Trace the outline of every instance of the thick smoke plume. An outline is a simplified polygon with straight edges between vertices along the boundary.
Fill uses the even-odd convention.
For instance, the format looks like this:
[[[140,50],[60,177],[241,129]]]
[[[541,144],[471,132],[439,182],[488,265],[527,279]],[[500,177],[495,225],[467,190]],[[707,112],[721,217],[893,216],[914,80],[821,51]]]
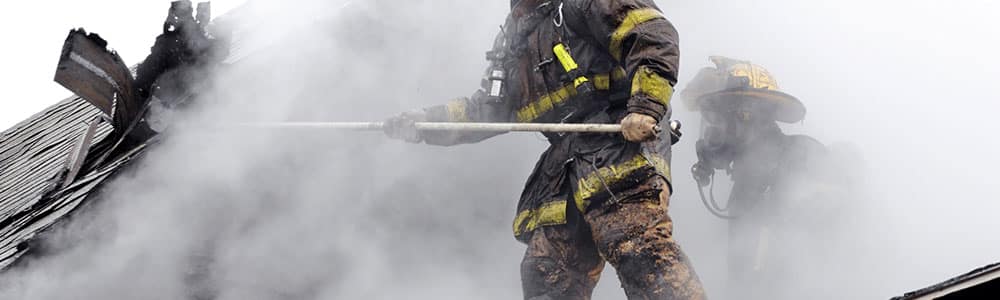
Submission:
[[[233,17],[246,55],[240,62],[218,71],[214,84],[139,164],[107,187],[104,199],[52,233],[46,242],[51,253],[3,275],[0,298],[21,299],[288,299],[519,299],[519,262],[523,247],[511,238],[510,225],[521,186],[546,143],[537,136],[508,134],[476,145],[442,148],[388,141],[378,133],[270,130],[207,130],[216,122],[378,120],[401,111],[431,105],[474,92],[486,63],[483,57],[506,13],[509,1],[252,1]],[[817,275],[810,266],[797,265],[807,277],[787,282],[792,291],[825,286],[802,298],[882,299],[999,259],[1000,243],[989,231],[999,225],[991,213],[1000,209],[991,179],[1000,145],[990,137],[997,127],[989,122],[1000,99],[988,90],[1000,76],[994,53],[1000,53],[1000,24],[993,18],[1000,7],[988,1],[657,1],[682,34],[682,85],[715,54],[752,60],[772,70],[784,90],[802,99],[810,110],[805,123],[787,126],[786,131],[806,133],[857,153],[864,160],[843,165],[845,173],[867,182],[867,193],[841,200],[850,204],[842,223],[823,229],[823,236],[803,232],[804,249],[815,249],[819,240],[834,246],[815,269],[836,271]],[[676,233],[712,296],[725,294],[725,223],[709,216],[700,206],[687,168],[695,162],[693,142],[698,133],[691,129],[675,151],[673,164],[676,191],[671,203]],[[597,292],[596,299],[622,298],[609,267]],[[674,117],[695,125],[699,117],[678,107]],[[812,254],[788,258],[799,265]]]

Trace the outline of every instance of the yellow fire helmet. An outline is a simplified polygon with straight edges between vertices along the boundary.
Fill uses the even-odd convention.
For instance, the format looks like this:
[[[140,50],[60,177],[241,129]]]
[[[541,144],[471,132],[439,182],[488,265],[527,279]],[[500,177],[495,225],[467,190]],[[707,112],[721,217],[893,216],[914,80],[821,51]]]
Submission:
[[[753,111],[766,116],[759,116],[787,123],[794,123],[803,120],[806,110],[802,102],[795,97],[780,91],[776,80],[772,74],[761,66],[744,61],[718,56],[709,57],[717,68],[704,68],[696,76],[684,89],[680,94],[686,108],[693,111],[705,110],[718,111],[725,111],[736,108],[745,111],[750,106]]]

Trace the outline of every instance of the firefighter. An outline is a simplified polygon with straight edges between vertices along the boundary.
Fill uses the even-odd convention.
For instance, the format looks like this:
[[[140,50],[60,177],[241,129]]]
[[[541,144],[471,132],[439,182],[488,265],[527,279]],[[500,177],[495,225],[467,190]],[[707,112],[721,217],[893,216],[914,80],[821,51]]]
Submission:
[[[804,226],[820,224],[822,216],[816,216],[798,223],[795,216],[802,216],[801,209],[819,201],[815,197],[824,193],[810,190],[815,182],[830,182],[822,170],[822,161],[828,156],[826,147],[815,139],[802,135],[785,135],[777,123],[795,123],[803,120],[806,113],[804,105],[795,97],[780,91],[773,75],[762,67],[746,61],[717,56],[710,58],[716,67],[702,69],[680,94],[685,106],[700,113],[702,118],[701,136],[695,145],[698,161],[691,169],[706,207],[714,214],[729,221],[729,244],[728,259],[730,280],[729,299],[787,299],[789,276],[801,276],[818,270],[801,269],[797,272],[792,272],[791,256],[802,256],[794,252],[803,248],[788,241],[790,229],[803,230]],[[702,189],[712,188],[716,170],[730,174],[733,184],[728,203],[717,203],[712,192],[706,193]]]
[[[670,102],[678,72],[678,39],[676,30],[652,0],[617,0],[561,1],[521,0],[511,2],[511,12],[487,57],[491,64],[485,75],[481,89],[468,98],[460,98],[443,105],[405,113],[386,121],[385,132],[390,137],[436,145],[451,145],[480,142],[497,134],[483,133],[418,131],[412,124],[423,121],[474,122],[601,123],[619,123],[624,126],[621,134],[545,134],[551,146],[542,154],[521,195],[513,225],[514,237],[528,246],[520,267],[524,299],[589,299],[606,261],[615,268],[629,299],[705,299],[705,295],[695,271],[673,237],[672,222],[667,212],[672,187],[669,168],[671,133],[658,131],[658,124],[668,124],[671,113]]]

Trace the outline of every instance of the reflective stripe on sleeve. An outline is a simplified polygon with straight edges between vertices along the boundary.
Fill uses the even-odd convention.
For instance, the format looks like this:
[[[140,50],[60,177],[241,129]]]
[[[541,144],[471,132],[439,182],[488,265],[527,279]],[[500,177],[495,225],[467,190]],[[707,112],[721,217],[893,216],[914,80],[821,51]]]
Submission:
[[[642,9],[636,9],[629,12],[627,14],[620,25],[612,34],[609,46],[609,50],[614,58],[620,62],[623,60],[622,54],[623,52],[622,45],[626,36],[638,26],[643,23],[656,19],[664,18],[662,14],[657,10],[652,8],[644,8]]]
[[[645,66],[641,66],[633,78],[631,92],[632,96],[643,94],[664,105],[665,106],[669,106],[673,91],[673,87],[669,81]]]

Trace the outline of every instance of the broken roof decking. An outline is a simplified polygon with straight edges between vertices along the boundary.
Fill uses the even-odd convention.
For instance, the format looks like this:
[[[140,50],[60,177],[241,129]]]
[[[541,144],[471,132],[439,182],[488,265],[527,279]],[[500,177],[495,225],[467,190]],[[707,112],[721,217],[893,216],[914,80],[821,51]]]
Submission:
[[[6,269],[29,250],[29,243],[38,235],[67,216],[113,176],[120,168],[145,151],[145,145],[123,150],[124,154],[104,159],[94,159],[106,154],[115,141],[108,139],[113,129],[108,122],[101,122],[90,142],[89,156],[80,158],[83,170],[67,183],[66,176],[70,154],[86,133],[90,124],[102,116],[107,117],[99,109],[80,97],[74,95],[44,110],[0,134],[0,270]],[[252,47],[245,47],[243,38],[252,28],[240,28],[232,33],[229,56],[224,60],[224,64],[232,64],[260,50]],[[233,20],[241,18],[240,7],[219,18]],[[137,69],[134,65],[130,71],[134,74]]]
[[[71,151],[86,133],[90,123],[95,121],[101,114],[99,110],[78,97],[70,97],[5,131],[0,136],[0,269],[9,265],[26,250],[23,244],[78,206],[85,197],[111,173],[104,169],[83,171],[73,183],[63,184]],[[91,145],[101,142],[112,130],[108,124],[98,126]]]
[[[82,98],[74,95],[25,120],[0,134],[0,270],[6,269],[29,250],[29,243],[38,235],[67,216],[85,201],[126,163],[145,150],[145,146],[126,150],[124,155],[97,162],[86,156],[83,169],[69,184],[64,184],[70,153],[86,134],[89,124],[102,116],[102,112]],[[223,62],[227,64],[235,63],[259,50],[244,46],[243,38],[252,28],[238,28],[232,35],[229,55]],[[108,122],[102,122],[90,142],[90,156],[101,156],[114,141],[107,140],[113,129]],[[219,18],[234,20],[240,18],[241,9],[237,8]],[[134,66],[131,70],[134,76]]]
[[[981,296],[985,293],[989,293],[996,297],[990,298],[1000,298],[996,293],[1000,293],[998,286],[1000,283],[1000,263],[996,263],[972,271],[927,288],[905,294],[904,296],[894,298],[891,300],[921,300],[944,299],[985,299],[976,296]]]

